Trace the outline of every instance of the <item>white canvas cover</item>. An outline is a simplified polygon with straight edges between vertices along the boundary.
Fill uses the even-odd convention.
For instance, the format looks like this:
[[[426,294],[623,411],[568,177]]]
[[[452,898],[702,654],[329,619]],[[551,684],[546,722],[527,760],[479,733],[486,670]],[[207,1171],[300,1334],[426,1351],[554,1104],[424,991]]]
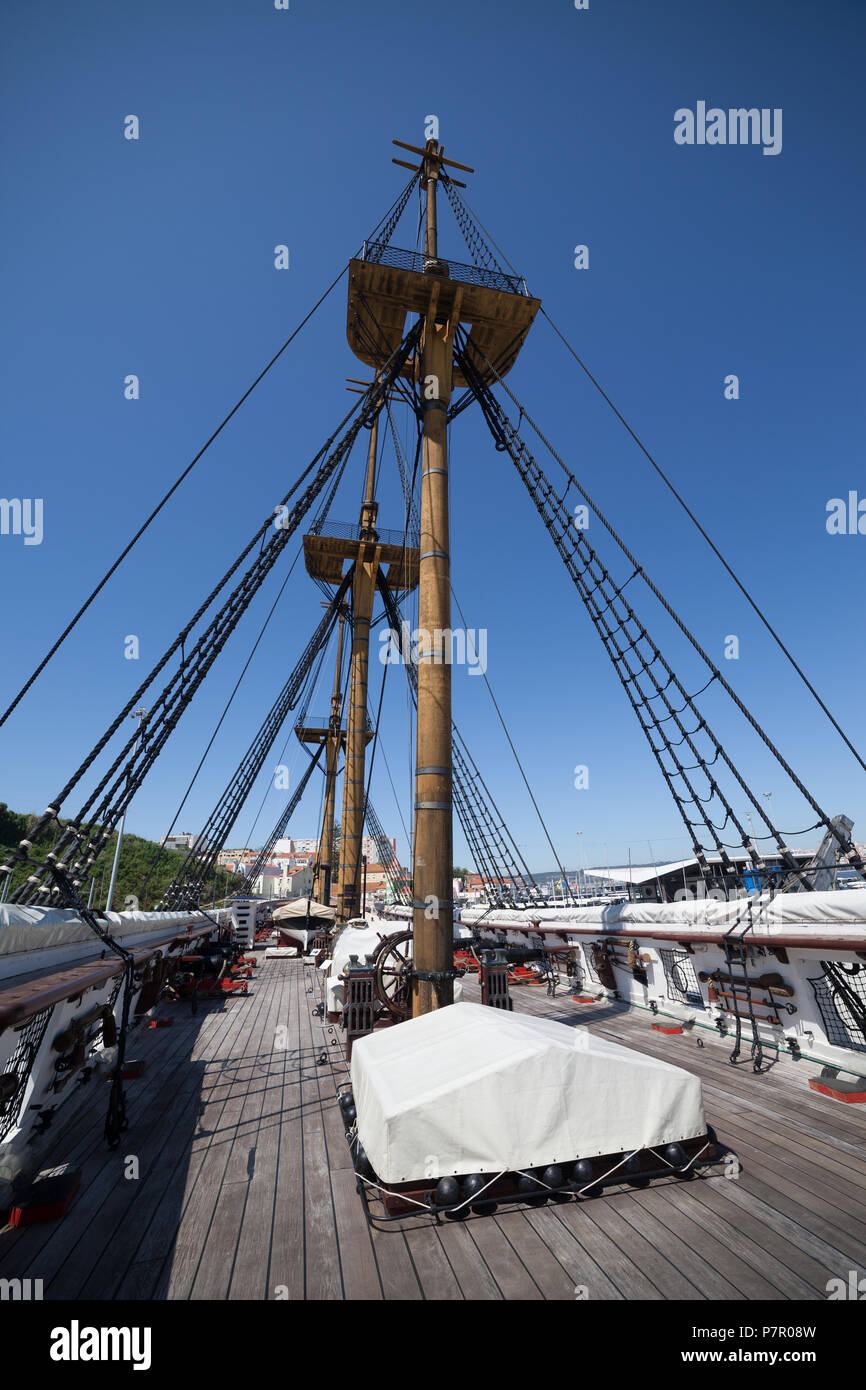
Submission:
[[[630,903],[573,910],[566,915],[581,924],[590,923],[611,926],[650,926],[677,925],[728,930],[742,928],[835,928],[861,930],[866,922],[866,891],[829,890],[825,891],[752,895],[730,901],[703,900],[668,903]],[[550,916],[542,911],[534,915],[541,917]]]
[[[681,932],[684,939],[699,940],[701,935],[726,934],[733,940],[746,936],[751,944],[773,943],[781,938],[784,944],[807,948],[834,940],[859,951],[866,942],[866,891],[851,889],[754,895],[728,901],[704,900],[667,903],[644,902],[561,909],[534,908],[525,910],[464,910],[464,920],[482,926],[519,930],[536,925],[586,933],[631,933],[644,939],[652,938],[656,929],[663,933]]]
[[[0,904],[0,978],[6,978],[50,965],[62,966],[100,956],[104,948],[91,929],[75,910],[6,904]],[[213,919],[196,912],[133,912],[100,914],[99,920],[115,938],[131,949],[147,944],[148,938],[176,929],[179,933],[188,927],[212,924]],[[223,921],[228,914],[216,913],[217,921]]]
[[[281,938],[298,944],[305,954],[316,937],[321,932],[323,922],[333,923],[335,916],[335,909],[301,897],[284,905],[274,911],[272,919],[277,925]]]
[[[352,919],[337,935],[333,946],[331,975],[338,976],[349,962],[350,956],[355,955],[363,963],[368,956],[373,956],[380,947],[385,933],[362,919]]]
[[[336,914],[336,909],[305,898],[300,898],[289,902],[274,911],[272,919],[276,923],[308,918],[334,921]]]
[[[393,1184],[429,1176],[508,1171],[605,1155],[694,1138],[706,1132],[700,1081],[679,1068],[556,1022],[463,1002],[359,1039],[353,1046],[351,1069],[359,1138],[378,1177]]]
[[[362,962],[378,950],[386,931],[359,918],[350,920],[335,939],[329,973],[326,985],[326,1007],[330,1013],[342,1010],[343,998],[343,985],[340,976],[353,954]],[[391,924],[381,924],[385,927]]]
[[[861,935],[866,922],[866,890],[829,890],[812,892],[752,895],[728,901],[708,899],[669,903],[639,902],[556,909],[533,908],[528,910],[464,911],[464,918],[469,922],[486,919],[516,927],[536,921],[544,925],[561,925],[566,931],[570,922],[578,927],[637,928],[663,927],[704,928],[718,932],[748,928],[753,930],[838,928],[841,936],[849,932]],[[639,934],[646,936],[651,933],[643,929]]]

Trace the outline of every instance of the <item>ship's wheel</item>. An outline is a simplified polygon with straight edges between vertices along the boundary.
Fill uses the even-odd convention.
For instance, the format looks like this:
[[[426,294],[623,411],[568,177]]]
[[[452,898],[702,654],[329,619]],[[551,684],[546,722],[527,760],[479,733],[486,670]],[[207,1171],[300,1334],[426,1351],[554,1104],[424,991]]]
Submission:
[[[384,938],[374,957],[376,971],[375,988],[378,999],[383,1008],[396,1020],[403,1020],[409,1017],[411,1005],[411,971],[413,934],[409,929]]]

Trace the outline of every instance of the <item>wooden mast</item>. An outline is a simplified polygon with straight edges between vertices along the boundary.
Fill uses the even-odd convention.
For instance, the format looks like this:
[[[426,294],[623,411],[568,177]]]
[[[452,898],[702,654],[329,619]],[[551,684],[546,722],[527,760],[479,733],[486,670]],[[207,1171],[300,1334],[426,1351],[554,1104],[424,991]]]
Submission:
[[[353,631],[347,715],[346,752],[344,774],[338,906],[338,918],[342,923],[360,914],[360,881],[365,802],[365,776],[367,732],[367,699],[370,627],[375,595],[379,556],[375,545],[359,548],[355,566],[352,587],[352,609]],[[378,415],[370,431],[365,492],[360,515],[361,541],[377,540],[375,528],[378,506],[375,500],[375,474],[378,449]]]
[[[447,416],[453,384],[468,385],[453,357],[455,332],[462,318],[466,325],[467,349],[483,378],[500,377],[512,367],[539,307],[516,275],[439,260],[436,192],[443,166],[474,172],[470,167],[444,157],[444,148],[431,139],[421,148],[396,139],[392,143],[420,158],[420,165],[396,158],[392,161],[419,174],[426,194],[425,257],[375,242],[350,262],[346,338],[358,359],[380,370],[404,338],[406,314],[419,314],[423,322],[422,340],[414,360],[403,372],[418,384],[423,415],[420,548],[418,552],[419,631],[416,643],[418,703],[415,776],[412,1012],[414,1017],[453,1002],[452,799],[450,573],[448,507]],[[391,565],[390,587],[412,588],[414,580],[409,566]],[[327,561],[313,558],[313,539],[307,564],[312,574]],[[464,187],[449,173],[449,182]]]
[[[447,453],[447,411],[452,389],[453,336],[459,319],[459,291],[448,318],[436,315],[441,280],[432,277],[422,339],[421,391],[423,412],[418,639],[413,921],[415,974],[412,981],[412,1013],[415,1017],[453,1002],[453,931],[450,580]],[[422,180],[426,195],[425,273],[439,276],[436,194],[443,150],[432,139],[425,145]]]
[[[341,673],[345,611],[341,605],[340,611],[335,675],[326,751],[326,774],[323,819],[314,878],[313,896],[316,901],[326,906],[330,904],[333,860],[334,817],[337,768],[342,739],[341,725],[342,717]]]

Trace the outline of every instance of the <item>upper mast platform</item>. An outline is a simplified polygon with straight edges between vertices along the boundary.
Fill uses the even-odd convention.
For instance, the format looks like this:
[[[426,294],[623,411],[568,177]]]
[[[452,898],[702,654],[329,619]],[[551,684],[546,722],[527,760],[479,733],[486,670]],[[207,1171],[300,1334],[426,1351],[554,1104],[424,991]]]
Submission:
[[[404,338],[407,313],[428,314],[432,303],[435,316],[446,319],[456,314],[469,331],[469,349],[483,378],[490,384],[497,379],[484,362],[485,357],[503,377],[514,363],[541,303],[527,294],[524,280],[499,271],[426,256],[373,241],[364,245],[361,258],[350,260],[347,325],[347,339],[354,354],[370,367],[381,368]],[[402,375],[411,379],[421,368],[411,359]],[[455,364],[453,381],[460,386],[468,385]]]
[[[328,523],[329,535],[309,533],[303,537],[305,565],[311,577],[336,586],[342,584],[346,559],[361,563],[374,561],[383,567],[387,566],[386,577],[390,587],[394,592],[410,590],[418,585],[419,551],[416,536],[407,533],[405,545],[402,532],[365,528],[358,525],[340,525]]]
[[[320,744],[326,741],[331,731],[331,721],[324,717],[307,717],[295,724],[294,731],[299,741],[305,743]],[[366,719],[365,738],[365,743],[369,743],[375,735],[368,715]],[[344,720],[340,726],[340,746],[345,750],[347,738],[347,728]]]

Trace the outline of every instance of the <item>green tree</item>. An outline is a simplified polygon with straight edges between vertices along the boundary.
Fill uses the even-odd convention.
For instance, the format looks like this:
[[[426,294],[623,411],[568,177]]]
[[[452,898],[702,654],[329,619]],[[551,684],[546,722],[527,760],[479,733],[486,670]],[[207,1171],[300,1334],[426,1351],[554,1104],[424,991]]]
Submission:
[[[152,910],[187,859],[184,851],[162,849],[157,843],[133,834],[126,834],[122,844],[112,910]],[[81,887],[80,894],[86,903],[91,881],[95,884],[93,906],[99,908],[105,905],[117,838],[113,833],[96,859],[88,882]],[[5,803],[0,803],[0,849],[7,852],[16,847],[36,822],[37,817],[11,811]],[[224,869],[218,868],[206,876],[202,886],[201,901],[206,903],[225,896],[248,892],[249,884],[243,875],[226,873]],[[57,839],[58,828],[54,825],[34,843],[28,855],[32,860],[42,861]],[[32,870],[27,864],[20,864],[13,873],[11,890],[17,888]],[[60,829],[69,822],[59,821]]]

